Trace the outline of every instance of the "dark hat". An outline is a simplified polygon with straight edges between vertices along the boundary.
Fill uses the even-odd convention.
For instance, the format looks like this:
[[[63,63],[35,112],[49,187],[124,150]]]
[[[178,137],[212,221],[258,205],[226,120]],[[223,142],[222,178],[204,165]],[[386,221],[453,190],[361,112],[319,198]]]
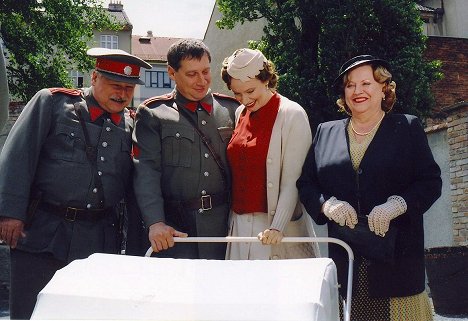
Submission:
[[[92,48],[87,51],[88,55],[96,58],[96,70],[102,73],[106,77],[116,81],[134,84],[145,84],[139,77],[140,73],[140,67],[150,69],[153,67],[143,60],[122,50],[118,49],[96,48]]]
[[[340,69],[338,77],[335,78],[334,83],[334,87],[337,88],[340,80],[341,80],[344,75],[345,74],[350,70],[354,68],[363,64],[370,63],[383,66],[384,67],[388,70],[390,70],[390,66],[388,62],[382,59],[380,59],[371,55],[359,55],[352,58],[343,64]]]

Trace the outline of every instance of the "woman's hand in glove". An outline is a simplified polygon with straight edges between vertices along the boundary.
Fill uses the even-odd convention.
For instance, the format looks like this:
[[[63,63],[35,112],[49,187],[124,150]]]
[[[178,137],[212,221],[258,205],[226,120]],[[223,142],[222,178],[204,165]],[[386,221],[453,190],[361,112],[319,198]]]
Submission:
[[[323,205],[323,211],[325,215],[331,220],[335,221],[341,226],[346,225],[351,228],[354,228],[358,221],[357,214],[355,210],[348,202],[339,200],[334,197],[329,198]]]
[[[384,237],[386,232],[389,230],[390,221],[393,219],[406,212],[407,208],[406,202],[402,197],[398,196],[390,196],[386,203],[374,207],[368,216],[368,221],[369,229],[377,235]]]

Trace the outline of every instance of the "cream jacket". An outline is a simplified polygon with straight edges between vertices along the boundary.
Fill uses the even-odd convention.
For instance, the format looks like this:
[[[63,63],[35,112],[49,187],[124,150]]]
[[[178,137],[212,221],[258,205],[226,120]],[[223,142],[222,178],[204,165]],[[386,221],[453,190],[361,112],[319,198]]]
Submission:
[[[270,228],[282,231],[285,236],[315,236],[310,217],[305,211],[299,201],[296,182],[301,173],[303,164],[312,142],[312,135],[307,114],[299,104],[281,95],[278,113],[273,128],[266,160],[267,176],[267,192],[268,214]],[[286,258],[286,254],[279,247],[275,251],[280,258]],[[236,112],[236,123],[245,107],[241,105]],[[319,255],[316,248],[315,253]]]

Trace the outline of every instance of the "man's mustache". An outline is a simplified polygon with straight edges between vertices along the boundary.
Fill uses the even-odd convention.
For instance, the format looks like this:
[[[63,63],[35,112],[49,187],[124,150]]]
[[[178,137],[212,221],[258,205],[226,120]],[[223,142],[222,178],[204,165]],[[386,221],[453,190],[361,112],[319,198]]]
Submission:
[[[118,103],[122,103],[126,101],[125,99],[121,98],[112,97],[109,99]]]

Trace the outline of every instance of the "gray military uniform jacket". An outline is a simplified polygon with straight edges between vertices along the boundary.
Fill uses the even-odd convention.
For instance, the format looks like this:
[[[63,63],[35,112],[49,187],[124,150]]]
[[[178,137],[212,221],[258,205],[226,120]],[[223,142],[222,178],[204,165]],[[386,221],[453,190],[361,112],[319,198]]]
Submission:
[[[28,213],[28,203],[40,195],[42,204],[85,209],[114,208],[124,196],[126,187],[130,180],[132,166],[131,157],[131,128],[132,120],[127,109],[112,119],[121,119],[117,125],[113,123],[110,116],[103,115],[93,122],[89,112],[90,107],[102,111],[92,94],[92,88],[83,91],[60,89],[42,89],[27,104],[10,132],[0,156],[0,216],[15,218],[26,222],[25,238],[20,239],[17,249],[32,252],[50,252],[58,259],[65,261],[86,257],[95,252],[107,252],[114,253],[118,250],[116,216],[112,214],[100,221],[71,221],[42,209],[40,205],[34,213]],[[83,118],[90,137],[90,144],[97,147],[97,170],[103,184],[104,203],[101,202],[94,177],[92,167],[86,155],[84,134],[74,107],[76,102],[80,103]]]
[[[234,128],[235,110],[240,104],[231,97],[208,93],[199,103],[187,100],[176,90],[171,94],[150,99],[138,107],[133,137],[134,143],[134,163],[135,167],[134,184],[135,192],[141,212],[147,226],[159,222],[163,222],[192,236],[226,236],[229,211],[229,193],[231,184],[226,156],[226,149]],[[197,258],[213,258],[222,259],[225,255],[225,244],[184,245],[176,244],[174,248],[161,253],[161,256]],[[226,174],[226,180],[213,156],[192,125],[186,117],[192,117],[200,129],[209,139],[215,151],[219,156]],[[180,112],[181,107],[185,109],[185,113]]]

